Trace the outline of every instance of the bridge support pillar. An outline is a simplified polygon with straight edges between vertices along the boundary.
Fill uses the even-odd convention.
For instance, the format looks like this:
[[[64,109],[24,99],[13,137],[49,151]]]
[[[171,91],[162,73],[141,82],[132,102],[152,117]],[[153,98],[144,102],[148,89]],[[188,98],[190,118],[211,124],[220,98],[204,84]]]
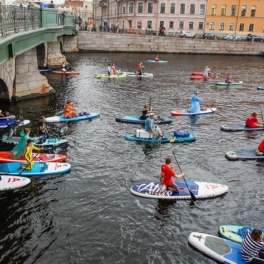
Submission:
[[[61,53],[60,44],[57,40],[56,42],[48,42],[47,45],[47,63],[49,68],[56,68],[61,67],[62,64],[65,60],[66,62],[66,57]]]
[[[16,61],[15,72],[16,75],[13,87],[13,91],[12,100],[17,101],[36,97],[45,96],[56,92],[48,83],[47,78],[39,73],[36,48],[32,48],[31,50],[27,51],[20,55],[16,57]]]

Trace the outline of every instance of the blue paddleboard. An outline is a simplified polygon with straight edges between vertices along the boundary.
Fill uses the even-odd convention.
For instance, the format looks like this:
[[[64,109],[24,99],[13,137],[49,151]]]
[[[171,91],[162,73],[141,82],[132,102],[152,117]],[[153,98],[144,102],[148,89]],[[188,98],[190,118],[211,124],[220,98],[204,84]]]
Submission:
[[[232,151],[230,151],[226,152],[225,157],[229,160],[233,161],[240,160],[264,160],[264,154],[262,155],[256,153],[257,148],[253,149],[243,149]]]
[[[65,118],[63,115],[59,116],[48,117],[46,118],[46,122],[73,122],[86,120],[90,120],[100,116],[100,113],[91,113],[88,115],[79,115],[75,117],[71,118]]]
[[[160,61],[152,60],[147,60],[147,62],[152,63],[163,64],[168,63],[168,61],[158,60]]]

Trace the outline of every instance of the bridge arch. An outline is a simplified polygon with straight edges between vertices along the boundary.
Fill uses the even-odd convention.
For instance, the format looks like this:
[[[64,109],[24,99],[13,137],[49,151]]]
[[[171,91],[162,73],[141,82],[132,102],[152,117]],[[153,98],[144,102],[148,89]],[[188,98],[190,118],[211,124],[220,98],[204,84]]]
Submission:
[[[10,101],[9,91],[7,86],[5,82],[1,79],[0,80],[0,101]]]

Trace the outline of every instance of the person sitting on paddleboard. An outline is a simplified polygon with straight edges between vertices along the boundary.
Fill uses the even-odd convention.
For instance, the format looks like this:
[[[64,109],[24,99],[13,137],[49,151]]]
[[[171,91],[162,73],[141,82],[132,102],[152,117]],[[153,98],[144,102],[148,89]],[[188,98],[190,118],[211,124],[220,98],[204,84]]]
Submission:
[[[230,79],[232,79],[232,75],[230,74],[231,73],[227,74],[227,76],[225,80],[225,83],[232,83],[234,82]]]
[[[192,96],[191,103],[191,108],[189,109],[188,110],[189,113],[200,113],[200,105],[199,103],[203,101],[203,99],[199,97],[198,96],[198,91],[196,90]]]
[[[260,113],[253,112],[250,116],[246,119],[245,124],[246,127],[254,128],[258,127],[262,127],[264,126],[264,122],[260,122],[257,117],[258,116],[263,115]]]
[[[137,67],[137,71],[138,73],[136,74],[141,75],[142,75],[142,72],[144,68],[143,62],[140,62]]]
[[[142,114],[140,118],[140,119],[145,120],[147,119],[149,115],[152,111],[152,106],[150,106],[146,104],[146,106],[145,104],[142,110]]]
[[[243,239],[241,247],[241,255],[243,260],[247,263],[255,263],[253,259],[254,257],[258,257],[262,259],[263,259],[263,252],[261,255],[260,251],[264,250],[264,245],[263,241],[264,235],[263,235],[261,230],[259,229],[255,229],[251,231],[253,232],[248,232],[247,236]]]
[[[165,137],[164,137],[162,132],[160,128],[156,125],[155,124],[153,119],[155,115],[153,114],[155,113],[150,113],[148,118],[146,119],[145,124],[145,130],[150,133],[151,133],[155,136],[157,131],[159,136],[163,139],[165,139]],[[156,124],[158,123],[157,121]]]
[[[41,118],[39,122],[39,136],[41,137],[39,141],[40,141],[41,144],[45,142],[47,138],[48,134],[48,127],[46,123],[46,119],[45,116],[41,116]]]
[[[261,155],[263,155],[264,153],[264,138],[259,145],[257,151],[256,149],[256,154]]]
[[[8,119],[2,112],[2,110],[0,110],[0,117],[5,117],[3,118]]]
[[[159,55],[157,55],[154,60],[157,61],[159,61]]]
[[[209,67],[210,66],[206,66],[203,74],[203,77],[207,79],[209,75],[210,70],[211,71]]]
[[[78,116],[78,114],[76,110],[81,108],[73,107],[73,101],[69,100],[71,101],[67,101],[67,103],[64,108],[64,112],[63,114],[65,118],[72,118],[76,116]]]
[[[64,72],[68,71],[66,69],[66,64],[65,60],[62,64],[62,69],[60,69]]]
[[[172,169],[177,167],[177,165],[175,165],[171,166],[171,158],[167,157],[165,160],[165,163],[161,165],[161,172],[162,184],[166,185],[167,190],[170,190],[174,192],[179,192],[179,188],[176,183],[172,180],[172,177],[174,177],[178,179],[184,176],[184,173],[177,175]]]

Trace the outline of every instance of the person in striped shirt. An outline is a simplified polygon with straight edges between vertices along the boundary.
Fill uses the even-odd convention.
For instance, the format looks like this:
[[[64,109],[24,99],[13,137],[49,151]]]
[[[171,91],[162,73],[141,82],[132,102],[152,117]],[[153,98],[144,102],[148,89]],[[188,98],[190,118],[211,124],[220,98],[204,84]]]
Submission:
[[[259,257],[259,252],[262,250],[264,250],[264,244],[263,239],[264,235],[263,235],[261,230],[257,229],[254,229],[250,234],[250,231],[242,242],[241,250],[242,258],[246,263],[255,263],[254,257]]]

